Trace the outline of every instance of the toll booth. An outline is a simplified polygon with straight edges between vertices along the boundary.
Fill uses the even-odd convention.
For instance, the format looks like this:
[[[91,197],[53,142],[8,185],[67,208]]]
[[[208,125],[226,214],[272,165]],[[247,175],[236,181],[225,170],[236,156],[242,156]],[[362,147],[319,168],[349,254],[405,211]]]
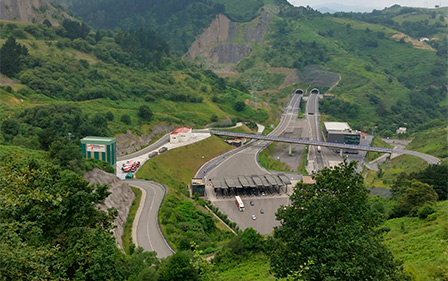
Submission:
[[[192,178],[191,181],[191,195],[195,195],[193,194],[198,192],[199,196],[204,197],[205,195],[205,182],[203,178]]]

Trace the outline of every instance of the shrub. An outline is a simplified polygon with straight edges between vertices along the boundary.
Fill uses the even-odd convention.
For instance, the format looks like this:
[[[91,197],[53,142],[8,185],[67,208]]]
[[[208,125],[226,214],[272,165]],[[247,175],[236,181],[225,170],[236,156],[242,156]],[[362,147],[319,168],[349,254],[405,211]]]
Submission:
[[[418,209],[417,214],[420,219],[425,219],[430,215],[436,212],[436,211],[433,205],[431,204],[426,204],[424,205]]]

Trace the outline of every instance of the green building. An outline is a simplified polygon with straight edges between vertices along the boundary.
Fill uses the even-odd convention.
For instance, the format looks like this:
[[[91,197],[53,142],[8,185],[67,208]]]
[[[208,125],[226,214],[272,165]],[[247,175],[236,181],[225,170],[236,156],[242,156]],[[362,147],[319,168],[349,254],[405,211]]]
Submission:
[[[81,150],[83,154],[85,159],[94,158],[102,161],[106,161],[114,167],[115,167],[116,163],[116,139],[114,138],[105,137],[87,136],[81,140]]]

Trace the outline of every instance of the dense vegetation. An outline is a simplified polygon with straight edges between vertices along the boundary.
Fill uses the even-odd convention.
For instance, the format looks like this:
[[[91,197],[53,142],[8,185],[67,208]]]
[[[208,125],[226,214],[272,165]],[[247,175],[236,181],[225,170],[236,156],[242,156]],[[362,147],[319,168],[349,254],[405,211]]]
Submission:
[[[73,0],[67,1],[59,0],[59,2],[68,2],[70,10],[77,16],[81,17],[88,23],[98,29],[104,29],[108,30],[113,29],[136,30],[143,27],[148,28],[155,31],[163,37],[176,52],[184,53],[192,43],[195,37],[203,31],[218,14],[225,14],[234,21],[246,22],[251,20],[259,14],[259,10],[265,3],[274,1],[253,0],[241,2],[237,1],[208,0],[170,1],[165,1],[155,0],[147,1],[143,0],[133,1],[132,5],[125,1],[117,0],[90,1],[80,0]],[[286,1],[275,1],[287,5]]]

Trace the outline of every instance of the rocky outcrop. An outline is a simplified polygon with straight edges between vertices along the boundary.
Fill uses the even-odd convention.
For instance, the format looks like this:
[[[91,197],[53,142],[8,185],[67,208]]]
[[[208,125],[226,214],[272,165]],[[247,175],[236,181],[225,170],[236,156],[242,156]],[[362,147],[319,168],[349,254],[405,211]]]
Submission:
[[[115,220],[113,224],[117,227],[113,230],[113,234],[121,250],[122,248],[122,237],[124,228],[129,212],[131,206],[135,196],[127,183],[121,180],[113,174],[107,173],[95,167],[94,169],[85,173],[84,176],[85,179],[92,184],[107,184],[111,193],[106,199],[104,204],[99,207],[103,210],[113,207],[118,210],[118,215]]]
[[[249,24],[245,23],[237,23],[231,22],[225,15],[218,15],[208,28],[195,40],[183,58],[193,61],[197,58],[200,57],[211,63],[225,64],[228,63],[236,64],[242,59],[250,55],[251,51],[251,43],[256,42],[261,42],[267,30],[271,20],[268,13],[264,12],[259,17]],[[245,43],[235,42],[238,35],[242,33]]]
[[[117,145],[116,143],[117,151],[117,156],[125,155],[136,151],[148,145],[155,136],[159,136],[165,134],[174,130],[177,126],[166,126],[156,125],[154,127],[149,135],[145,135],[137,136],[133,134],[133,133],[129,131],[125,134],[116,137]]]
[[[58,21],[55,17],[70,18],[68,15],[58,10],[52,6],[50,0],[0,0],[0,19],[5,20],[17,21],[21,22],[34,23],[42,23],[46,18],[54,25],[59,25]]]

